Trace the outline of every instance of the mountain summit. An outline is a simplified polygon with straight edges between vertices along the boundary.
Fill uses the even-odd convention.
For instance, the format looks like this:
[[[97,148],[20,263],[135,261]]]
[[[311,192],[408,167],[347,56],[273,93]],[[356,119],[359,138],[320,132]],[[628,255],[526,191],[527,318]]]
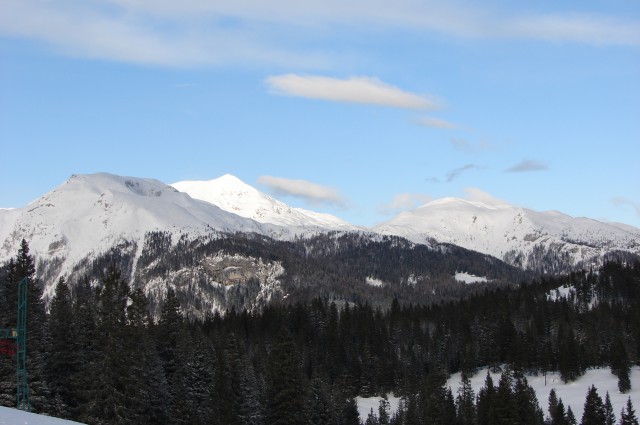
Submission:
[[[192,198],[208,202],[224,210],[259,222],[288,227],[317,227],[329,230],[356,230],[356,227],[339,218],[332,215],[319,213],[299,208],[294,208],[263,193],[234,176],[229,174],[225,174],[219,178],[207,181],[182,181],[171,184],[179,191],[189,194]]]

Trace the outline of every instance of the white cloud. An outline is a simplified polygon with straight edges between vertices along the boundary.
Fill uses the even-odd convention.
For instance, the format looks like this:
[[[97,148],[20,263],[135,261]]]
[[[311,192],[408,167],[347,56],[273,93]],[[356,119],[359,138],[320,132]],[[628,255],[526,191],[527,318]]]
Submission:
[[[434,108],[438,105],[433,101],[423,96],[408,92],[383,82],[376,78],[368,77],[353,77],[346,79],[338,79],[324,76],[310,75],[287,74],[269,77],[265,80],[271,90],[277,94],[342,102],[370,104],[413,109]]]
[[[344,207],[346,203],[344,199],[336,189],[314,183],[304,180],[295,180],[265,175],[258,178],[257,182],[267,187],[273,192],[279,195],[299,197],[313,204],[329,203]]]
[[[413,209],[426,203],[433,199],[429,196],[424,194],[410,193],[402,193],[395,196],[390,203],[380,205],[379,209],[380,213],[388,215],[389,214],[393,214],[403,210]]]
[[[489,205],[498,206],[505,205],[509,205],[509,203],[490,194],[480,189],[472,187],[464,188],[466,194],[466,198],[471,201],[481,202]]]
[[[459,126],[448,121],[433,117],[428,116],[424,116],[418,120],[419,124],[427,127],[439,129],[455,129]]]
[[[94,0],[78,1],[0,0],[0,34],[39,40],[66,54],[83,57],[168,66],[196,66],[235,63],[263,63],[304,67],[323,67],[341,60],[321,44],[323,40],[335,40],[349,28],[368,34],[394,29],[416,33],[435,33],[447,36],[469,38],[513,38],[582,43],[594,45],[621,45],[640,46],[640,22],[620,16],[580,13],[556,14],[552,13],[528,14],[477,6],[466,2],[398,0],[394,2],[379,0],[354,0],[347,2],[336,0],[310,0],[306,1],[274,0],[267,2],[260,0],[232,1],[210,0]],[[309,49],[311,39],[319,49]]]

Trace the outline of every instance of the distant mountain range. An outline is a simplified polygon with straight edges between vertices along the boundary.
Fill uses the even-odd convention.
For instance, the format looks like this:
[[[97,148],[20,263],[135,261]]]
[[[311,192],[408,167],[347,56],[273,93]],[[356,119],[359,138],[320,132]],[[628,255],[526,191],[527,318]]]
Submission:
[[[602,222],[586,218],[575,218],[556,211],[540,212],[504,204],[494,205],[453,198],[445,198],[430,202],[414,210],[402,212],[394,218],[373,228],[376,233],[397,235],[418,243],[424,243],[434,239],[439,242],[452,244],[494,256],[510,264],[526,269],[550,273],[564,272],[574,267],[589,267],[600,264],[603,258],[612,253],[640,253],[640,230],[629,225]]]
[[[29,242],[32,252],[41,263],[38,274],[49,281],[78,270],[86,271],[92,261],[115,247],[126,247],[131,258],[131,277],[135,278],[139,259],[151,255],[150,234],[161,234],[174,248],[177,241],[210,240],[222,235],[237,234],[258,235],[269,240],[286,242],[326,234],[342,235],[355,234],[358,240],[381,240],[385,235],[405,238],[413,243],[436,249],[441,244],[450,244],[489,255],[522,269],[548,273],[557,273],[601,263],[608,256],[632,256],[640,254],[640,229],[625,225],[606,223],[584,218],[574,218],[558,212],[539,212],[507,205],[491,205],[451,198],[436,200],[414,210],[403,212],[387,222],[371,228],[357,227],[331,215],[291,207],[261,192],[231,175],[208,181],[184,181],[168,185],[156,180],[100,173],[88,175],[74,175],[61,185],[23,208],[0,210],[0,264],[14,256],[23,237]],[[48,288],[47,298],[52,295],[53,288]]]

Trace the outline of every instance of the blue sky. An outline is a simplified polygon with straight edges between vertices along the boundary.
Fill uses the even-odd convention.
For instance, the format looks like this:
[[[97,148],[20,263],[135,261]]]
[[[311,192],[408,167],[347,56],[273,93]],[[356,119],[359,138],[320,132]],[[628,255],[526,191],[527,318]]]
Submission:
[[[538,210],[558,210],[571,215],[640,225],[640,5],[636,0],[555,2],[369,0],[277,1],[155,0],[0,0],[0,207],[20,207],[62,183],[72,174],[104,171],[122,175],[155,178],[167,183],[183,180],[209,180],[228,172],[292,205],[333,213],[355,224],[372,225],[432,199],[449,196],[488,201],[495,199]]]

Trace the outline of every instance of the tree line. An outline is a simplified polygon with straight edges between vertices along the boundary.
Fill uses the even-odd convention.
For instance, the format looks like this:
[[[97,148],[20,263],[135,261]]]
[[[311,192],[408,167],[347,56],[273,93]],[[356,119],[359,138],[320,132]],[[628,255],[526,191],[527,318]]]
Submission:
[[[386,309],[363,302],[339,302],[325,298],[267,305],[260,311],[234,310],[205,314],[202,321],[189,320],[175,292],[168,288],[158,314],[153,316],[149,301],[141,288],[131,288],[116,264],[105,266],[97,285],[83,277],[71,288],[63,278],[58,283],[47,314],[27,242],[23,243],[17,255],[0,272],[0,326],[4,328],[15,322],[16,283],[25,275],[30,279],[28,329],[28,368],[32,405],[39,412],[93,424],[139,423],[144,424],[369,424],[458,423],[462,424],[541,423],[543,415],[524,375],[559,371],[565,381],[575,380],[589,367],[609,367],[618,377],[620,392],[630,391],[630,367],[639,362],[640,340],[640,264],[608,263],[600,269],[540,280],[529,285],[487,288],[466,298],[425,305],[415,305],[395,299]],[[470,394],[464,380],[456,397],[444,384],[448,375],[461,371],[466,378],[486,366],[504,371],[497,385],[488,381],[478,395]],[[355,397],[381,395],[392,392],[402,396],[401,408],[393,418],[381,414],[359,419]],[[15,365],[11,358],[0,357],[0,405],[15,406]],[[554,296],[556,288],[565,286],[567,296]],[[633,408],[630,403],[625,417],[634,418]],[[572,423],[567,410],[557,415]]]

